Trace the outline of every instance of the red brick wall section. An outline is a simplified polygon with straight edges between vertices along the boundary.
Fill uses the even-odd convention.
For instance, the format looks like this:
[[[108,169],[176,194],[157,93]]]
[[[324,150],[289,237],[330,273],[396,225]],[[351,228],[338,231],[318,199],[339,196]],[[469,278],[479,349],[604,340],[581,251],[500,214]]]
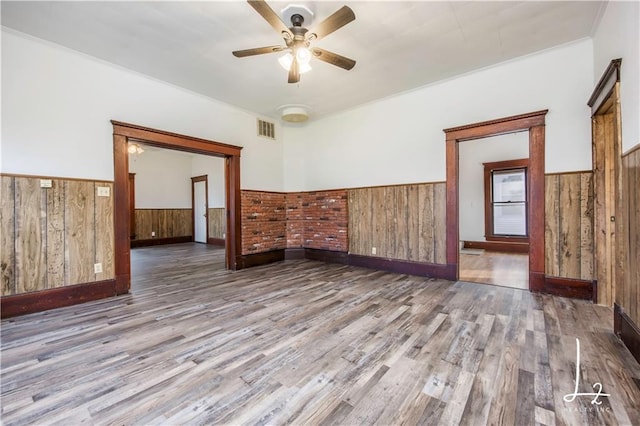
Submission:
[[[241,190],[241,200],[242,254],[250,254],[285,248],[310,248],[346,252],[348,248],[348,223],[347,190],[285,193]]]
[[[337,251],[348,251],[348,217],[347,190],[333,190],[333,191],[302,192],[303,198],[302,204],[304,219],[303,244],[304,248],[310,248]]]
[[[287,248],[303,248],[304,217],[303,214],[303,203],[304,193],[300,192],[294,193],[286,193],[286,230]]]
[[[281,193],[241,190],[241,197],[242,254],[250,254],[286,248],[287,244],[286,215],[286,194]]]

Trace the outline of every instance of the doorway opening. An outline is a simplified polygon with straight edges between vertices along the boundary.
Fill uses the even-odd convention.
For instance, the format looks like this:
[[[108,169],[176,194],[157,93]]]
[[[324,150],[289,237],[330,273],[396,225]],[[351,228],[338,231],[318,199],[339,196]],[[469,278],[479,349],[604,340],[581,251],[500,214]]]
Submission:
[[[114,217],[115,239],[114,243],[115,259],[116,294],[128,293],[131,287],[130,224],[130,184],[128,143],[136,142],[155,147],[224,158],[226,231],[225,246],[225,267],[235,271],[238,267],[238,257],[241,252],[240,199],[240,155],[241,147],[221,143],[120,122],[112,120],[114,148]]]
[[[528,133],[529,162],[528,167],[527,184],[529,197],[527,206],[529,238],[528,275],[528,286],[531,291],[542,291],[545,284],[545,254],[544,250],[545,214],[544,150],[545,134],[545,117],[548,109],[530,113],[456,127],[444,130],[446,137],[446,177],[447,205],[446,210],[447,250],[447,267],[454,279],[459,279],[460,273],[459,193],[460,184],[459,177],[460,166],[459,161],[459,144],[465,142],[493,136],[497,136],[524,131]]]
[[[527,209],[529,202],[528,186],[529,164],[529,148],[528,131],[481,138],[459,146],[459,230],[460,240],[459,279],[463,281],[497,285],[528,290],[529,260],[529,217]]]
[[[192,205],[193,221],[193,231],[192,233],[194,242],[206,244],[209,233],[209,225],[208,212],[209,208],[208,201],[208,178],[206,174],[201,176],[191,177],[191,184]]]
[[[594,227],[595,277],[598,283],[597,290],[597,302],[611,307],[617,299],[616,284],[622,281],[624,272],[629,270],[624,265],[624,247],[623,243],[625,218],[623,214],[621,194],[622,182],[622,149],[620,91],[620,73],[621,59],[615,59],[610,62],[588,102],[592,116],[592,150],[594,197]]]

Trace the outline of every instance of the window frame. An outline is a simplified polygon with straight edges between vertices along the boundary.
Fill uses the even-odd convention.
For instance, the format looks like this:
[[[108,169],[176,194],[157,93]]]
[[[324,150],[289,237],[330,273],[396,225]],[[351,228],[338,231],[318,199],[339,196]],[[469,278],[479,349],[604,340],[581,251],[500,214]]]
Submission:
[[[483,163],[484,169],[484,191],[485,213],[485,237],[486,241],[529,243],[529,216],[528,205],[530,200],[529,187],[529,158],[521,159]],[[495,171],[521,170],[522,168],[525,172],[525,210],[526,236],[520,236],[498,235],[494,234],[493,211],[493,185],[492,180],[494,170]]]

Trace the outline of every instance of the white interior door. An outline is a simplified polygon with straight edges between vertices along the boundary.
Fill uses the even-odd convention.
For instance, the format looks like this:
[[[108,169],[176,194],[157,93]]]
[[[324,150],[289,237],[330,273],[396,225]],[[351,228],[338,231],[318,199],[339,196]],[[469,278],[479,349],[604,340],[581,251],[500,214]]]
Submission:
[[[207,215],[206,184],[205,181],[194,182],[194,207],[193,205],[194,213],[194,242],[207,243],[207,231],[206,227]]]

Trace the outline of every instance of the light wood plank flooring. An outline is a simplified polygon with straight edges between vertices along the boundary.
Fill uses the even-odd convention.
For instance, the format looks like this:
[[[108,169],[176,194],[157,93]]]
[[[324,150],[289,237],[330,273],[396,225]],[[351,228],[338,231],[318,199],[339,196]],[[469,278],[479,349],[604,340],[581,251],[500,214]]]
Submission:
[[[514,288],[525,289],[529,288],[528,278],[529,270],[528,264],[529,260],[528,254],[495,252],[482,250],[477,250],[478,254],[466,254],[461,251],[459,259],[459,276],[461,281],[467,281],[477,283],[483,283],[497,285]]]
[[[640,367],[611,331],[612,309],[580,301],[532,294],[522,290],[422,278],[304,260],[290,261],[234,272],[222,270],[222,254],[203,245],[187,244],[136,249],[132,253],[134,284],[132,294],[2,321],[1,380],[2,424],[138,424],[294,424],[303,425],[498,424],[513,425],[640,424]],[[600,397],[601,405],[590,404],[593,397],[579,396],[567,403],[562,396],[574,392],[576,369],[576,338],[581,339],[580,393],[593,392],[591,385],[600,381],[609,397]]]

